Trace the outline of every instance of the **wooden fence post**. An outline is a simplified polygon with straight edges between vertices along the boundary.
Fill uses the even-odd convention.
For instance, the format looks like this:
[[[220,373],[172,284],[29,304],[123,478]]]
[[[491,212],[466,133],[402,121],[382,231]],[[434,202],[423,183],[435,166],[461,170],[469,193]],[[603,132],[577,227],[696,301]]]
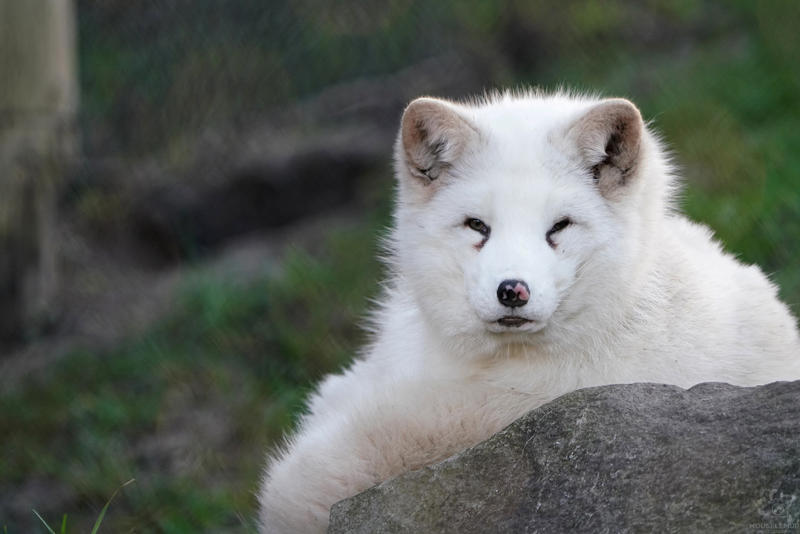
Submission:
[[[76,112],[78,103],[75,14],[72,0],[0,0],[0,346],[35,333],[42,324],[54,316],[53,301],[57,288],[58,246],[56,211],[56,196],[63,172],[77,154]]]

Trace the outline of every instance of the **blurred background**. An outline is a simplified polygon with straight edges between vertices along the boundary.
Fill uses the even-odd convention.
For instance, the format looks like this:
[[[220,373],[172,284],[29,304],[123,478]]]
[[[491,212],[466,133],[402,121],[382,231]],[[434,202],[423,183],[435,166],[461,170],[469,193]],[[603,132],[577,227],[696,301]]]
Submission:
[[[680,204],[694,219],[710,224],[727,249],[767,270],[796,314],[800,309],[800,2],[670,0],[546,1],[409,0],[316,2],[309,0],[146,0],[0,0],[0,531],[46,532],[34,509],[57,531],[65,517],[66,532],[88,532],[111,496],[125,482],[104,516],[100,532],[254,532],[255,491],[265,452],[295,420],[314,380],[351,360],[366,337],[359,328],[382,275],[376,257],[391,211],[393,139],[404,104],[420,94],[459,98],[502,87],[570,88],[632,99],[669,144],[686,180]]]

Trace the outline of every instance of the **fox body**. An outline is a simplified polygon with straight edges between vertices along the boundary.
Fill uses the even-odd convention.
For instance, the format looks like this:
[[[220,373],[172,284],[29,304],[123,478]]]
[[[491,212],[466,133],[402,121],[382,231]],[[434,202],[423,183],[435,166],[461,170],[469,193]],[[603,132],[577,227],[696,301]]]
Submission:
[[[567,392],[584,387],[616,383],[657,382],[687,387],[708,380],[750,385],[800,378],[800,342],[795,321],[760,268],[739,263],[713,240],[711,231],[679,215],[673,203],[677,180],[658,140],[647,128],[637,108],[627,100],[532,93],[500,94],[467,104],[422,97],[412,102],[404,112],[395,150],[397,198],[388,256],[389,278],[379,309],[373,313],[373,342],[347,370],[322,380],[296,432],[268,463],[259,497],[264,532],[320,532],[326,529],[330,505],[384,480],[445,458],[492,435],[528,411]]]

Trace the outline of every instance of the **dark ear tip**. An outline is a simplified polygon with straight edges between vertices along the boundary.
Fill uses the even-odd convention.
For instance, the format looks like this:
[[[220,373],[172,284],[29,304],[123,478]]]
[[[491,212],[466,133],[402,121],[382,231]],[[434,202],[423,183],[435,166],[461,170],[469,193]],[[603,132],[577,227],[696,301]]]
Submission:
[[[615,97],[613,98],[609,98],[602,101],[603,104],[611,106],[618,106],[619,108],[623,108],[628,109],[638,114],[639,112],[638,108],[633,102],[628,99],[620,97]]]
[[[603,104],[606,113],[616,116],[619,121],[634,124],[643,124],[643,121],[641,113],[635,104],[628,100],[623,98],[615,98],[606,100]]]
[[[419,142],[424,139],[425,133],[426,119],[433,115],[442,108],[443,104],[439,101],[433,98],[425,97],[414,99],[405,109],[401,121],[401,128],[403,144],[407,147]]]
[[[437,99],[429,97],[421,97],[413,100],[407,105],[403,113],[402,123],[404,124],[408,121],[434,112],[438,109],[441,109],[445,104],[441,101]]]

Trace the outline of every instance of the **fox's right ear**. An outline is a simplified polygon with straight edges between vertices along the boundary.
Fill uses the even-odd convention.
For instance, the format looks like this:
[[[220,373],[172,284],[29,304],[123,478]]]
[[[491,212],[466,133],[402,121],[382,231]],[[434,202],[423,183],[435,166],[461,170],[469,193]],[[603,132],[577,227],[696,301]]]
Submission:
[[[430,186],[441,179],[460,157],[469,143],[477,137],[477,131],[471,123],[456,110],[455,106],[444,101],[432,98],[418,98],[410,103],[403,114],[396,153],[398,163],[404,165],[413,178],[424,186]]]
[[[645,127],[639,110],[628,100],[616,98],[604,100],[590,109],[571,126],[568,135],[574,142],[585,164],[592,174],[596,185],[605,198],[616,198],[626,190],[626,186],[636,178],[639,163],[641,158],[640,149]]]

